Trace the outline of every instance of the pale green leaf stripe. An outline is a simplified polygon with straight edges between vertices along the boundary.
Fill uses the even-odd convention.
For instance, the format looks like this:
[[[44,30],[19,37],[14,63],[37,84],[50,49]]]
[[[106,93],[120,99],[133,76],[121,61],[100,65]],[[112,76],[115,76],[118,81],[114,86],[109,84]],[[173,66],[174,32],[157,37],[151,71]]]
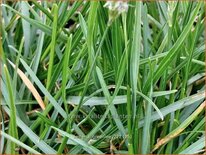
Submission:
[[[142,149],[141,147],[142,151],[142,154],[145,154],[150,153],[150,148],[151,143],[149,139],[150,139],[150,132],[152,132],[151,129],[151,122],[152,112],[152,108],[151,104],[147,104],[145,107],[145,111],[144,124],[143,130],[142,143]],[[154,64],[153,66],[150,60],[149,62],[149,71],[148,76],[153,76],[154,66]],[[152,98],[153,86],[153,80],[151,80],[150,85],[150,91],[148,93],[149,98],[153,99]]]
[[[74,142],[82,146],[84,150],[91,154],[103,154],[103,152],[102,152],[96,148],[94,146],[90,145],[84,141],[75,136],[71,134],[68,134],[68,133],[57,128],[52,126],[53,129],[57,130],[60,134],[69,138]]]
[[[108,105],[108,103],[106,99],[106,97],[92,97],[90,98],[85,96],[85,100],[87,100],[83,105],[93,106],[100,105]],[[127,102],[127,100],[126,95],[121,95],[123,96],[116,96],[113,101],[113,104],[122,104]],[[69,98],[68,96],[67,102],[68,100],[68,104],[72,104],[76,105],[79,104],[80,98],[82,97],[78,96],[70,96]]]
[[[39,37],[37,41],[38,47],[37,45],[36,53],[34,57],[34,61],[32,65],[32,69],[36,75],[39,66],[40,60],[41,55],[43,51],[42,49],[43,49],[45,34],[45,32],[41,31]],[[42,19],[44,23],[46,23],[46,19],[44,15],[42,18],[44,19]]]
[[[68,39],[65,51],[65,54],[63,60],[62,80],[62,97],[66,112],[67,113],[68,113],[68,109],[66,103],[67,105],[66,98],[66,85],[68,81],[67,75],[69,63],[71,52],[72,36],[71,34],[69,38],[70,39]]]
[[[149,60],[152,61],[160,59],[158,58],[163,58],[163,57],[167,56],[168,52],[163,52],[165,53],[157,54],[153,56],[147,57],[149,58],[140,59],[139,65],[141,65],[145,64],[149,62]]]
[[[20,105],[29,104],[27,105],[32,104],[38,104],[37,101],[31,100],[24,100],[18,101],[19,100],[15,101],[15,105]],[[1,101],[1,105],[5,106],[6,105],[7,105],[6,101],[4,99]],[[2,89],[2,91],[3,91],[3,90]]]
[[[27,125],[17,116],[16,115],[17,124],[21,129],[31,140],[34,144],[46,154],[56,154],[56,151],[48,145],[42,140],[40,140],[40,139]],[[9,116],[10,114],[10,109],[8,107],[4,106],[3,107],[4,109]]]
[[[194,95],[190,96],[176,102],[165,107],[160,109],[160,110],[164,117],[165,115],[166,117],[166,115],[171,113],[175,111],[183,108],[190,105],[195,103],[198,102],[202,102],[205,97],[205,93],[204,91],[199,93],[198,93]],[[156,120],[160,119],[160,117],[158,113],[156,112],[154,112],[152,113],[151,122],[157,121]],[[145,118],[141,119],[139,123],[139,127],[143,127],[144,125],[144,119]]]
[[[162,91],[152,92],[152,97],[156,97],[163,96],[175,93],[178,91],[176,90],[171,90],[169,91]]]
[[[22,20],[23,32],[25,40],[24,52],[24,56],[26,57],[28,56],[30,47],[31,35],[30,36],[31,32],[30,23],[26,21],[24,19]],[[28,18],[30,15],[29,9],[27,5],[26,6],[26,2],[22,1],[21,4],[21,9],[22,15],[23,15]]]
[[[20,141],[9,135],[2,131],[0,131],[1,135],[11,141],[15,143],[23,148],[27,150],[31,153],[36,154],[42,154],[32,148],[26,145]]]
[[[47,96],[48,99],[54,107],[59,113],[61,115],[65,118],[67,117],[67,115],[65,111],[63,109],[51,95],[39,80],[32,70],[30,68],[25,62],[23,59],[20,59],[21,62],[24,67],[28,73],[31,77],[42,92],[45,96]]]
[[[199,60],[193,59],[192,58],[192,62],[200,65],[205,66],[205,62]],[[184,60],[187,58],[185,57],[179,57]]]
[[[78,15],[79,13],[79,19],[81,28],[85,37],[86,39],[87,37],[87,33],[88,35],[87,28],[88,30],[86,22],[83,17],[81,13],[79,11]]]
[[[134,25],[133,39],[131,50],[130,67],[130,77],[132,93],[132,106],[133,116],[136,115],[136,93],[135,93],[137,89],[137,79],[139,71],[139,67],[140,53],[141,47],[140,49],[141,43],[141,2],[136,2],[136,9]]]
[[[93,106],[100,105],[107,105],[108,103],[106,99],[106,97],[91,97],[85,96],[85,101],[83,105]],[[120,96],[116,96],[113,101],[113,104],[122,104],[127,103],[127,96],[125,95],[118,95]],[[69,96],[67,99],[68,104],[71,104],[78,105],[80,101],[81,96]],[[152,93],[152,97],[155,97],[167,95],[177,92],[177,90],[172,90],[170,91],[164,91],[154,92]]]

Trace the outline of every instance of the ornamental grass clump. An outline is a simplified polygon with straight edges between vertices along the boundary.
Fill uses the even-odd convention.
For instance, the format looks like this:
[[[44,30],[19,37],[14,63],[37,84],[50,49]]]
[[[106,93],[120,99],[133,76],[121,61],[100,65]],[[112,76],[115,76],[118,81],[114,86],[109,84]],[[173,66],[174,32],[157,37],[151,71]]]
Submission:
[[[1,128],[0,149],[0,154],[24,154],[28,153],[39,154],[161,154],[204,154],[205,140],[205,56],[204,26],[205,14],[203,2],[189,1],[175,1],[171,2],[161,1],[81,1],[32,1],[18,1],[14,2],[4,1],[1,5],[1,39],[0,43],[1,53],[1,103],[0,124]]]

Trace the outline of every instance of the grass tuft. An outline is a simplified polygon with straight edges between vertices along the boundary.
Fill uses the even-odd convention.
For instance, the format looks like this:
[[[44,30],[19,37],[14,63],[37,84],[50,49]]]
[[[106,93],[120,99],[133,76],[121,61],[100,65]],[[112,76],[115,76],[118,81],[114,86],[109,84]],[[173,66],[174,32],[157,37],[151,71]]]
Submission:
[[[1,130],[1,143],[0,154],[89,154],[185,154],[206,153],[204,149],[205,143],[205,111],[205,85],[204,81],[205,71],[205,37],[204,31],[205,11],[203,2],[191,1],[186,2],[180,1],[123,1],[38,1],[32,0],[28,2],[19,1],[15,2],[4,1],[1,7],[1,33],[0,48],[2,72],[1,70],[1,107],[0,122]]]

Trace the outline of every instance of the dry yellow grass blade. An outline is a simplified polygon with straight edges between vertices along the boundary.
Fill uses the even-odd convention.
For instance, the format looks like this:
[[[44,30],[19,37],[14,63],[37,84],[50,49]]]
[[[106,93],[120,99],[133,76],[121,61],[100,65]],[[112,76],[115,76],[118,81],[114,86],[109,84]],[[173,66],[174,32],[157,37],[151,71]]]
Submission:
[[[38,92],[33,85],[26,75],[18,68],[17,67],[17,72],[20,77],[24,83],[31,92],[42,109],[45,110],[45,105],[41,97]],[[16,68],[16,65],[12,63],[12,62],[8,60],[9,64],[10,63],[13,68]]]

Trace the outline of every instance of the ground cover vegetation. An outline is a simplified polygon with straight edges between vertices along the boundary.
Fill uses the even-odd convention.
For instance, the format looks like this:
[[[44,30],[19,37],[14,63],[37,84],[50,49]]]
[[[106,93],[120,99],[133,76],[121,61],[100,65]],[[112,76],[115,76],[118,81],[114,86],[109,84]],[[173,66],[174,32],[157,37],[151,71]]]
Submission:
[[[157,154],[187,154],[204,153],[205,139],[204,131],[205,127],[205,86],[204,82],[205,72],[205,54],[204,23],[205,17],[204,2],[188,1],[155,1],[151,2],[143,1],[114,2],[110,1],[40,1],[32,0],[30,1],[3,1],[1,7],[1,39],[0,43],[1,53],[1,113],[0,120],[1,126],[0,153],[16,154],[20,153],[69,154],[101,154],[105,153],[138,154],[152,153]]]

